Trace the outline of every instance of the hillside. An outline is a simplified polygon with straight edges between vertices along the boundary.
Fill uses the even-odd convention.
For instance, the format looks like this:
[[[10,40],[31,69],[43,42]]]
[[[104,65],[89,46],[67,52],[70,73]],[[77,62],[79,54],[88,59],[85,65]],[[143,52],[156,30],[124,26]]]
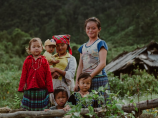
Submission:
[[[0,0],[0,31],[7,30],[10,34],[16,27],[27,33],[32,37],[34,36],[42,38],[42,40],[49,38],[53,35],[58,34],[71,34],[71,42],[76,42],[74,43],[80,44],[84,43],[88,39],[84,31],[84,22],[88,17],[95,16],[99,18],[101,22],[102,26],[101,37],[103,39],[110,44],[113,48],[125,46],[131,46],[135,44],[145,44],[153,40],[158,41],[158,23],[157,21],[158,17],[158,13],[157,9],[158,5],[158,1],[156,0],[112,0],[97,0],[99,1],[93,0],[74,0],[76,1],[70,0],[44,0],[46,1],[40,0]],[[0,41],[2,40],[0,36]]]

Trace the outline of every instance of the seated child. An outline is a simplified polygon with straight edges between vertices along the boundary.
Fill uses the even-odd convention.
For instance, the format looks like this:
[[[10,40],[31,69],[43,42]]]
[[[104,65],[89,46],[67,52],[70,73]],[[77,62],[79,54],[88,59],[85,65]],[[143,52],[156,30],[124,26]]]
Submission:
[[[53,106],[48,109],[43,110],[46,111],[58,109],[63,109],[68,99],[68,94],[66,90],[62,88],[57,89],[59,88],[55,89],[54,92],[54,98],[57,104],[57,106]],[[52,117],[55,118],[62,118],[60,117]]]
[[[47,39],[44,44],[44,49],[46,50],[43,55],[44,57],[45,55],[45,57],[49,63],[50,67],[53,67],[53,65],[59,63],[59,60],[55,60],[55,57],[51,54],[54,52],[56,45],[56,41],[55,43],[54,39],[48,40],[50,39]]]
[[[90,88],[92,79],[90,75],[91,74],[86,73],[82,73],[82,75],[81,73],[78,79],[79,92],[78,90],[78,92],[74,92],[69,98],[68,100],[68,104],[71,103],[72,105],[76,105],[80,102],[80,98],[86,97],[89,93],[89,91],[88,91]],[[66,107],[62,109],[65,111],[69,110],[70,109],[71,109],[69,105],[66,105]],[[97,105],[96,101],[92,101],[92,105],[93,107],[97,107]],[[87,106],[88,105],[84,106],[83,104],[82,108],[86,108]]]

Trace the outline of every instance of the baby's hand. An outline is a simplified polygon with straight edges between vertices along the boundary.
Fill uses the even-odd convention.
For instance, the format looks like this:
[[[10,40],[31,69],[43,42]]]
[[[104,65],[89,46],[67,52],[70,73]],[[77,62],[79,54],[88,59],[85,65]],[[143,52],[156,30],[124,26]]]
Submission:
[[[55,63],[56,64],[60,62],[59,60],[56,60]]]
[[[71,109],[69,105],[68,105],[62,109],[65,111],[67,111]]]
[[[51,109],[44,109],[45,112],[49,111]]]

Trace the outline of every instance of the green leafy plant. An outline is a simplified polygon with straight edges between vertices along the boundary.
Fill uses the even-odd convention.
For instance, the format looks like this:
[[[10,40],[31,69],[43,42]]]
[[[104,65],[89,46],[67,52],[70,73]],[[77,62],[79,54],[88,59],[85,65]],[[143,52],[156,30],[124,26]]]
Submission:
[[[82,105],[87,106],[88,106],[89,113],[85,114],[88,115],[90,117],[100,118],[98,117],[102,116],[101,117],[107,116],[105,117],[112,118],[113,116],[117,117],[115,116],[120,116],[120,117],[125,114],[124,113],[122,109],[122,107],[119,103],[118,105],[118,100],[117,95],[118,97],[119,92],[116,94],[107,92],[108,86],[107,84],[105,87],[101,87],[97,90],[92,90],[92,92],[88,95],[86,97],[80,98],[80,102],[75,106],[74,105],[70,105],[71,109],[66,115],[71,114],[71,117],[74,118],[79,118],[81,117],[80,114],[82,106]],[[91,105],[91,104],[93,100],[97,100],[104,112],[97,114],[94,109]],[[107,99],[106,105],[105,102],[104,96],[103,96],[99,93],[104,91],[106,91],[109,96]]]
[[[13,104],[13,109],[19,109],[21,104],[21,99],[19,98],[17,94],[15,94],[15,96],[13,100],[14,101]]]

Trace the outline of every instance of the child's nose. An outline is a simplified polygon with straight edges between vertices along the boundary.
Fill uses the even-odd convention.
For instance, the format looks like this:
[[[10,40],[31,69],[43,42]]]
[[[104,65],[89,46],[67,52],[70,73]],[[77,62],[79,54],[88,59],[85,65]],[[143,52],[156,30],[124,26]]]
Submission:
[[[59,99],[62,101],[63,99],[64,98]]]

